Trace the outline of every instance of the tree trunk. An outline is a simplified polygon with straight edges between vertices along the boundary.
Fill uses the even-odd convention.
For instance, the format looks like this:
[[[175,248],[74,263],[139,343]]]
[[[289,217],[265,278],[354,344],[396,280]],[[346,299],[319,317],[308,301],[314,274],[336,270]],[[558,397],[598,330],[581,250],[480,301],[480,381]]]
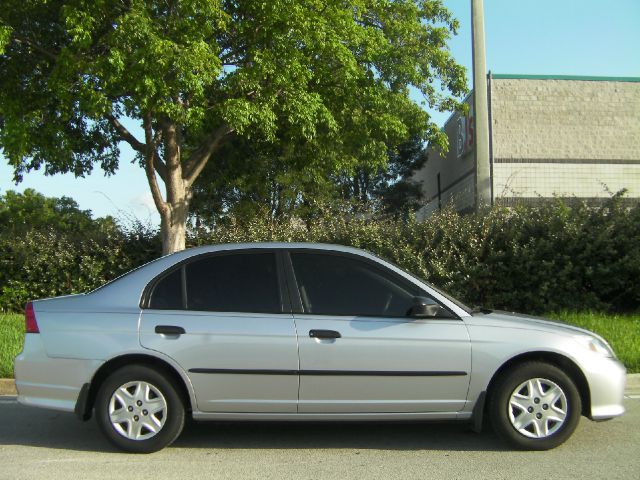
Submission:
[[[179,251],[184,250],[186,246],[186,224],[188,212],[188,201],[185,199],[181,204],[175,205],[171,205],[166,215],[161,215],[161,227],[162,249],[162,254],[165,255]]]
[[[181,150],[178,129],[175,123],[167,121],[163,127],[163,135],[165,139],[165,159],[167,172],[165,176],[166,200],[167,208],[161,214],[161,231],[164,255],[184,250],[186,246],[186,224],[189,208],[189,202],[191,195],[191,189],[183,177],[183,170],[181,160]]]
[[[111,119],[112,124],[135,149],[145,155],[145,171],[154,201],[161,218],[162,253],[165,255],[186,249],[186,225],[192,193],[192,185],[213,153],[233,130],[223,125],[210,133],[199,148],[194,151],[186,162],[182,163],[182,138],[180,129],[176,123],[166,117],[160,119],[155,127],[160,129],[154,133],[154,126],[151,112],[146,112],[143,117],[143,125],[145,133],[145,144],[140,143],[115,119]],[[160,176],[165,185],[165,198],[163,198],[156,175]],[[157,147],[162,147],[164,151],[164,162],[159,155]]]

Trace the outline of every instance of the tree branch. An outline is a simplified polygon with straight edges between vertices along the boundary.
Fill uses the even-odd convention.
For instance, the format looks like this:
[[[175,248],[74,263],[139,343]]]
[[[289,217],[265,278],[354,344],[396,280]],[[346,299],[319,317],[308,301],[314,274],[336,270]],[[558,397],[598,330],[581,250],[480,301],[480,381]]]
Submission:
[[[152,128],[151,116],[148,112],[144,114],[143,124],[145,132],[145,136],[147,148],[145,154],[145,171],[155,205],[161,216],[169,214],[169,205],[164,201],[155,175],[156,171],[155,167],[156,149]]]
[[[147,148],[147,144],[140,142],[120,121],[111,114],[105,116],[110,123],[117,131],[122,139],[123,140],[130,144],[132,148],[142,154],[146,154]]]
[[[184,178],[188,186],[192,185],[201,172],[211,156],[229,135],[235,130],[225,125],[223,125],[208,135],[202,145],[191,154],[185,165],[184,172]]]
[[[48,59],[54,62],[57,61],[58,55],[46,49],[30,39],[26,37],[19,35],[14,34],[14,39],[17,43],[24,44],[30,47],[41,54]]]
[[[157,136],[152,137],[150,144],[148,139],[146,143],[140,142],[117,118],[110,114],[105,117],[116,130],[119,134],[121,139],[127,142],[133,149],[146,157],[147,155],[147,149],[149,145],[152,145],[154,152],[154,162],[155,168],[163,181],[166,181],[166,166],[159,157],[156,150],[156,146],[158,142]]]

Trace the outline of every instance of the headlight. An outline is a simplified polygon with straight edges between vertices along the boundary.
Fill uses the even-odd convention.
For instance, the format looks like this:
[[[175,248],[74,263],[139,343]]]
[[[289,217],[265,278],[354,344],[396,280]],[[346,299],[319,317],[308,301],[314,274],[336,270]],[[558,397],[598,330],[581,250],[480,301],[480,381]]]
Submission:
[[[604,341],[598,338],[594,337],[581,337],[576,339],[584,346],[594,353],[599,354],[603,356],[615,358],[615,355],[611,347]]]

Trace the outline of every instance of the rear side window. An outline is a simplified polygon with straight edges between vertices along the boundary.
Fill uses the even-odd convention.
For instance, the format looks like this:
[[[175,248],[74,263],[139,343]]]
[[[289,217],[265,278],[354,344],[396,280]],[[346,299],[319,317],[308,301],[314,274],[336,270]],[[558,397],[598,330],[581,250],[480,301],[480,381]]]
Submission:
[[[149,303],[149,307],[153,309],[163,309],[167,310],[183,308],[182,291],[181,269],[177,269],[160,280],[153,289]]]
[[[187,309],[193,310],[231,312],[281,313],[281,308],[275,254],[271,253],[247,253],[245,254],[234,254],[218,255],[199,259],[186,265],[186,277]]]
[[[363,261],[346,256],[320,253],[292,253],[291,257],[305,312],[313,314],[367,316],[405,317],[411,307],[417,289],[399,280],[389,272]]]

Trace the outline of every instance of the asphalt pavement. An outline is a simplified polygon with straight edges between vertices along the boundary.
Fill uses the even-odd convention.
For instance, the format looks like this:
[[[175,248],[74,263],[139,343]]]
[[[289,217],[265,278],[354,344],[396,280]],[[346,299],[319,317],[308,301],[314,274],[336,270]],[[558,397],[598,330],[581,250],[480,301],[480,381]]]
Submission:
[[[0,479],[43,479],[52,480],[132,478],[136,480],[151,479],[406,479],[509,479],[525,477],[531,479],[574,479],[578,478],[639,479],[640,473],[640,396],[632,395],[625,400],[627,414],[610,422],[594,423],[583,418],[572,438],[562,446],[547,452],[513,452],[490,432],[479,434],[471,432],[467,425],[452,423],[373,424],[325,423],[191,423],[172,447],[150,455],[132,455],[118,452],[102,437],[94,421],[81,423],[73,415],[20,406],[11,395],[0,397]]]

